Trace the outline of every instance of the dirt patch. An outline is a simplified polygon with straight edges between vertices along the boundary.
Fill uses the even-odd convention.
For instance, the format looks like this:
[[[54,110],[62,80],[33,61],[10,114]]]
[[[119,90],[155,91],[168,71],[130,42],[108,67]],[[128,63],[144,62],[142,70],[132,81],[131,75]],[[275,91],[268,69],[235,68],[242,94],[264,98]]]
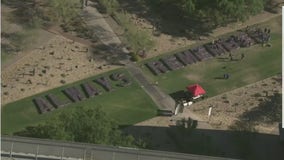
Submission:
[[[192,81],[197,81],[197,82],[201,80],[202,77],[200,75],[192,74],[188,74],[190,75],[186,75],[186,78]]]
[[[271,96],[276,93],[282,93],[282,85],[280,81],[281,77],[279,76],[275,76],[241,88],[228,92],[222,94],[203,101],[201,101],[190,106],[190,108],[185,108],[184,115],[191,111],[192,112],[202,118],[203,121],[207,121],[216,129],[227,130],[229,126],[233,125],[236,120],[244,121],[248,121],[250,120],[240,119],[240,117],[243,113],[251,110],[259,106],[259,104],[267,99],[267,97]],[[266,133],[273,133],[275,128],[278,123],[270,124],[264,124],[260,123],[256,125],[257,132]],[[211,116],[209,119],[208,114],[209,108],[211,105],[213,107]]]
[[[65,38],[61,36],[55,36],[43,45],[31,51],[25,56],[12,65],[2,71],[2,90],[1,94],[2,98],[2,105],[29,96],[69,83],[89,77],[110,70],[117,68],[117,66],[109,65],[107,62],[95,57],[88,47],[84,45]]]

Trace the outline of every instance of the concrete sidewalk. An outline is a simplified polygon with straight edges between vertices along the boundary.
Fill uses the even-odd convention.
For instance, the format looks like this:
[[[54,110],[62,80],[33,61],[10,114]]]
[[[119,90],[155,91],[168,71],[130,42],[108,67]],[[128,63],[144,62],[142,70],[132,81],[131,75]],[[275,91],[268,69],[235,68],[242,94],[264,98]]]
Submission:
[[[131,62],[126,65],[126,67],[127,69],[138,82],[146,93],[148,94],[158,107],[161,110],[168,110],[174,112],[176,103],[169,95],[163,92],[160,88],[153,84],[149,82],[145,76],[144,75],[141,69],[135,64]]]
[[[92,27],[94,30],[95,34],[100,40],[103,44],[108,45],[120,45],[121,43],[120,39],[117,36],[109,25],[105,20],[104,18],[98,11],[95,7],[95,3],[90,1],[89,2],[88,6],[84,8],[82,14],[88,26]]]

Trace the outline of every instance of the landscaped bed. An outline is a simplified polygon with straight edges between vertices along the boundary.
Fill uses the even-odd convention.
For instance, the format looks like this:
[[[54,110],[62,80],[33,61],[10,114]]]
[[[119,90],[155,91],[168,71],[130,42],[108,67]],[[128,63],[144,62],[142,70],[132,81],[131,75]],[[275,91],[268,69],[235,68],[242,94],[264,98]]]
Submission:
[[[121,125],[130,125],[150,118],[156,115],[156,106],[153,102],[141,88],[138,84],[130,75],[127,71],[122,69],[109,72],[80,81],[57,88],[14,102],[10,103],[6,105],[2,106],[2,134],[10,134],[20,130],[27,126],[34,125],[47,120],[54,114],[64,111],[64,112],[68,111],[72,108],[77,106],[96,107],[102,107],[109,117],[113,118],[115,120]],[[75,87],[81,91],[81,93],[84,93],[80,85],[86,82],[88,82],[101,91],[101,95],[98,95],[92,98],[88,98],[82,101],[74,103],[70,103],[69,105],[63,107],[43,114],[39,114],[36,106],[33,101],[34,98],[39,97],[45,98],[46,94],[52,94],[59,98],[60,100],[65,101],[70,101],[67,96],[63,94],[62,90],[71,87]],[[116,86],[121,82],[117,81],[113,81],[108,77],[113,73],[123,73],[132,83],[128,86],[122,87]],[[94,82],[94,80],[103,76],[108,78],[114,90],[109,92],[104,89],[99,85]]]

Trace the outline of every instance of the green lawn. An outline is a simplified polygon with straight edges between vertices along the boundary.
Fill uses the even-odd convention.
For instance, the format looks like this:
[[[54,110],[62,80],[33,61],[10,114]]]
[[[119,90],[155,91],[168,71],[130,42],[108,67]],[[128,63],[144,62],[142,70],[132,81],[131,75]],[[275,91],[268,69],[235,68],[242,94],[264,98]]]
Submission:
[[[153,82],[158,81],[159,86],[167,93],[172,93],[180,90],[184,90],[187,85],[197,83],[201,84],[207,92],[208,96],[214,96],[221,93],[232,90],[251,83],[270,77],[277,74],[281,73],[281,20],[279,23],[279,18],[276,18],[267,23],[261,25],[264,26],[269,26],[269,28],[272,28],[272,39],[271,41],[272,47],[263,47],[259,45],[256,45],[249,48],[242,48],[232,53],[233,57],[239,59],[242,53],[246,54],[244,60],[240,61],[232,61],[220,59],[221,58],[228,58],[228,54],[223,56],[211,59],[207,61],[201,62],[191,65],[179,70],[173,71],[157,76],[153,75],[145,65],[141,65],[144,72]],[[218,79],[214,78],[223,77],[224,73],[230,73],[230,80]],[[145,64],[145,61],[141,63]],[[226,67],[225,69],[222,67]]]
[[[152,100],[148,96],[140,87],[135,80],[131,77],[127,71],[121,69],[102,74],[107,76],[114,72],[122,72],[132,79],[132,85],[123,88],[115,87],[115,90],[111,92],[107,92],[95,83],[91,83],[103,92],[102,95],[97,96],[93,98],[80,102],[71,104],[61,109],[57,109],[49,113],[43,114],[39,114],[35,106],[32,101],[34,96],[23,99],[6,105],[2,107],[2,118],[1,116],[2,124],[2,134],[10,134],[16,131],[18,131],[29,125],[34,125],[49,119],[54,113],[58,113],[63,111],[67,111],[74,107],[78,106],[82,106],[91,107],[101,106],[108,115],[110,117],[117,121],[121,125],[128,125],[136,123],[150,118],[156,115],[156,106]],[[70,84],[36,95],[37,96],[45,95],[48,93],[52,93],[58,96],[63,100],[68,98],[60,91],[63,89],[74,85],[78,88],[81,83],[94,80],[97,76]],[[120,82],[112,82],[113,86]]]

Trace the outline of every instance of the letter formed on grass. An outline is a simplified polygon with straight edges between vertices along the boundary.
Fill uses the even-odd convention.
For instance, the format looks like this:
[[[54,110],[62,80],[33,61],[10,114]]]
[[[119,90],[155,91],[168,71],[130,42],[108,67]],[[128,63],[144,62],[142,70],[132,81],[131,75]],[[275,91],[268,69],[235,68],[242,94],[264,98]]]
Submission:
[[[121,80],[124,76],[125,78],[124,74],[120,73],[113,73],[110,75],[110,79],[114,81],[116,81]]]
[[[86,98],[78,89],[74,87],[69,87],[71,88],[68,88],[62,91],[74,102],[77,102],[85,99]]]
[[[198,61],[192,54],[190,51],[183,51],[185,52],[175,54],[175,55],[179,61],[183,63],[185,66],[190,64],[195,63]]]
[[[163,63],[162,63],[159,61],[152,61],[154,62],[149,62],[146,64],[151,71],[156,75],[158,75],[162,73],[165,73],[169,71],[167,68],[167,67],[164,66]]]
[[[184,67],[183,64],[180,63],[175,56],[171,55],[173,56],[169,56],[167,57],[161,58],[161,61],[171,70],[176,70],[181,68]]]
[[[209,43],[204,45],[204,46],[210,54],[212,54],[214,57],[220,55],[224,54],[226,50],[222,47],[222,44],[218,41],[214,43],[215,44]]]
[[[201,46],[194,48],[191,50],[193,54],[194,54],[197,59],[201,61],[206,60],[213,57],[210,53],[208,53],[204,46]]]
[[[223,47],[229,52],[230,52],[236,49],[240,48],[239,44],[237,43],[233,37],[232,35],[231,37],[230,37],[226,40],[222,42]]]
[[[89,98],[92,97],[93,97],[100,94],[100,91],[92,86],[90,83],[86,83],[82,84],[82,87],[83,89],[86,93]]]
[[[67,104],[65,103],[64,103],[57,98],[59,97],[56,97],[56,96],[52,94],[49,94],[46,96],[47,98],[53,106],[57,108],[62,107],[65,105]]]
[[[112,91],[113,90],[111,84],[107,78],[105,77],[101,77],[97,79],[95,79],[95,83],[96,82],[100,85],[105,89],[108,91]]]
[[[38,97],[33,100],[38,109],[40,113],[44,113],[54,110],[54,106],[53,108],[52,105],[47,101],[43,98],[42,97]]]
[[[118,86],[125,87],[130,85],[133,83],[130,81],[131,80],[126,77],[125,77],[120,80],[123,81],[119,84],[118,85]]]
[[[114,81],[120,81],[122,82],[116,85],[120,87],[125,87],[130,85],[132,84],[131,80],[124,75],[125,74],[119,73],[114,73],[110,75],[110,79]]]

